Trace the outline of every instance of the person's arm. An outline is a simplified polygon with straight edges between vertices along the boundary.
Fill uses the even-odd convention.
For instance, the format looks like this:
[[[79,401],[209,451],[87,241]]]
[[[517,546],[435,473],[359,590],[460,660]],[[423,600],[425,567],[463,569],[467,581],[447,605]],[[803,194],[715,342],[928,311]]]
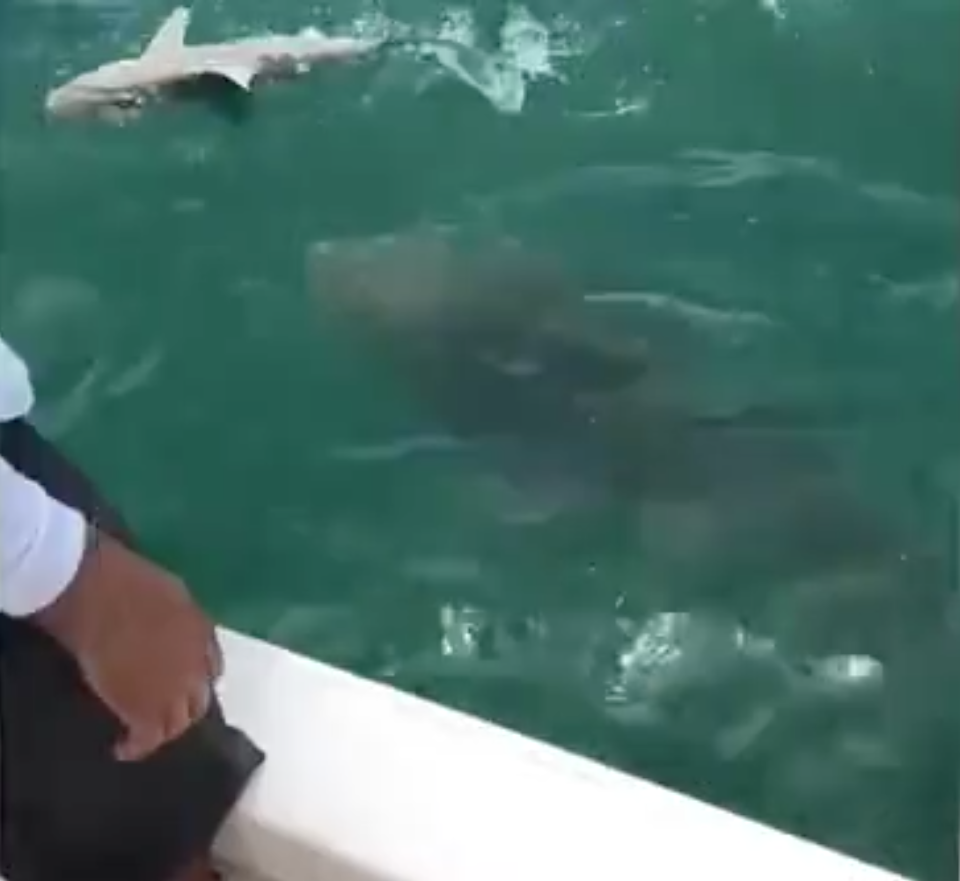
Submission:
[[[0,336],[0,421],[5,421],[24,416],[34,407],[34,392],[28,368],[26,364],[12,348]]]
[[[213,681],[221,674],[223,661],[213,625],[193,601],[182,581],[94,528],[81,513],[59,502],[0,457],[0,613],[24,620],[48,634],[74,658],[86,683],[127,729],[115,748],[118,759],[138,759],[178,736],[207,712]],[[24,416],[33,406],[33,391],[27,367],[0,337],[0,422]]]
[[[212,685],[222,669],[222,659],[212,623],[194,603],[182,581],[89,525],[80,513],[60,503],[0,457],[0,612],[25,620],[47,633],[75,659],[88,685],[128,729],[116,748],[118,758],[140,758],[179,735],[206,713]]]
[[[5,460],[0,457],[0,612],[12,617],[22,618],[33,615],[51,605],[74,580],[85,554],[88,531],[86,520],[79,512],[54,499],[37,483],[23,476]]]

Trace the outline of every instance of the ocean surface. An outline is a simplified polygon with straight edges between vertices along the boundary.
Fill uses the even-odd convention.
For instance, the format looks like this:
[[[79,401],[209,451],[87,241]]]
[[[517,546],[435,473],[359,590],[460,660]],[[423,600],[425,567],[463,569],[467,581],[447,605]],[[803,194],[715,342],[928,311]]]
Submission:
[[[191,41],[318,27],[336,34],[403,34],[420,52],[396,52],[264,90],[249,121],[239,126],[201,107],[164,108],[129,126],[46,121],[41,110],[45,91],[68,76],[143,46],[170,7],[131,0],[0,0],[0,320],[3,334],[29,358],[41,398],[36,421],[67,448],[126,512],[154,555],[180,572],[223,622],[617,766],[922,881],[956,879],[958,755],[955,576],[960,441],[958,268],[960,136],[960,5],[954,0],[543,0],[444,5],[437,0],[197,3]],[[444,425],[355,327],[314,306],[305,278],[306,247],[405,232],[429,224],[507,234],[558,258],[588,294],[584,310],[615,311],[619,328],[654,342],[666,400],[699,413],[776,404],[809,416],[779,425],[801,448],[825,450],[842,462],[845,485],[815,497],[804,517],[767,521],[750,502],[759,484],[788,510],[801,460],[766,453],[783,448],[765,436],[736,458],[696,444],[685,461],[671,448],[644,452],[650,473],[719,468],[734,492],[657,507],[641,493],[618,505],[577,505],[596,469],[538,469],[557,439],[527,445],[519,463],[452,454]],[[636,828],[636,870],[644,872],[644,828]],[[546,484],[516,475],[547,470]]]

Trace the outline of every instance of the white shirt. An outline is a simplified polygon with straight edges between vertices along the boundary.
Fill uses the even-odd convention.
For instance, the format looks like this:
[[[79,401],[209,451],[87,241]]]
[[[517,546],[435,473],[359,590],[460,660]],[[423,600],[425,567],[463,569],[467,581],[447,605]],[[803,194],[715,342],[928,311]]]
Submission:
[[[0,612],[13,617],[30,615],[53,602],[74,578],[84,552],[86,532],[85,520],[80,513],[54,499],[37,483],[24,477],[4,459],[0,458]],[[0,423],[27,415],[34,404],[34,394],[27,366],[0,337]]]

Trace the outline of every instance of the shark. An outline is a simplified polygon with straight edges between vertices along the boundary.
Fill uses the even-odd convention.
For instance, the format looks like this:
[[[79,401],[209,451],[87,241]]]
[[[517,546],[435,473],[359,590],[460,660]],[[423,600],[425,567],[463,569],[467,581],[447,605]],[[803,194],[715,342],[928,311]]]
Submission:
[[[829,575],[858,611],[845,619],[864,622],[862,632],[843,632],[843,647],[877,657],[910,644],[906,625],[937,619],[953,587],[942,545],[913,515],[913,495],[898,493],[896,510],[874,502],[850,465],[849,442],[860,430],[856,422],[806,400],[747,393],[733,401],[705,396],[670,350],[676,339],[638,312],[630,322],[594,311],[586,281],[550,256],[496,231],[426,226],[379,236],[317,241],[307,247],[304,272],[308,295],[322,325],[350,338],[380,364],[394,394],[407,400],[425,434],[449,442],[443,449],[465,459],[467,478],[497,492],[475,496],[503,524],[575,524],[572,534],[585,534],[593,522],[624,525],[652,583],[670,591],[670,603],[724,603],[746,616],[784,615],[788,632],[799,633],[797,618],[806,616],[811,641],[827,626],[820,614],[837,598],[816,586]]]
[[[370,55],[383,47],[385,40],[329,36],[309,27],[297,34],[256,36],[216,43],[188,44],[185,39],[192,12],[187,6],[178,6],[165,19],[139,56],[110,61],[50,89],[45,102],[46,114],[55,119],[98,119],[122,124],[137,119],[151,105],[180,100],[199,100],[234,120],[245,117],[254,88],[265,83],[294,78],[321,64],[347,61]]]

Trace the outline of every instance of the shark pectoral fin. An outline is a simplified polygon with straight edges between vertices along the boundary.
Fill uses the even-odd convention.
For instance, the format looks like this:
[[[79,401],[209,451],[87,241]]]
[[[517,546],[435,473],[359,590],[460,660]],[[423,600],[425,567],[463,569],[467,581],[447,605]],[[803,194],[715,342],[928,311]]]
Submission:
[[[185,37],[191,14],[189,8],[182,6],[174,9],[172,13],[165,19],[143,52],[143,57],[176,53],[183,49],[185,42]]]
[[[610,391],[632,385],[649,371],[648,349],[641,340],[622,339],[614,335],[573,324],[561,323],[546,327],[537,344],[538,354],[545,369],[565,376],[567,381],[582,391]]]
[[[218,65],[205,66],[199,73],[206,76],[218,77],[234,85],[245,92],[250,92],[256,72],[253,68],[242,65]]]
[[[252,112],[253,93],[249,86],[249,77],[238,82],[236,77],[225,75],[222,70],[203,68],[190,71],[189,77],[169,88],[171,94],[184,100],[200,102],[220,116],[237,123],[244,122]]]

